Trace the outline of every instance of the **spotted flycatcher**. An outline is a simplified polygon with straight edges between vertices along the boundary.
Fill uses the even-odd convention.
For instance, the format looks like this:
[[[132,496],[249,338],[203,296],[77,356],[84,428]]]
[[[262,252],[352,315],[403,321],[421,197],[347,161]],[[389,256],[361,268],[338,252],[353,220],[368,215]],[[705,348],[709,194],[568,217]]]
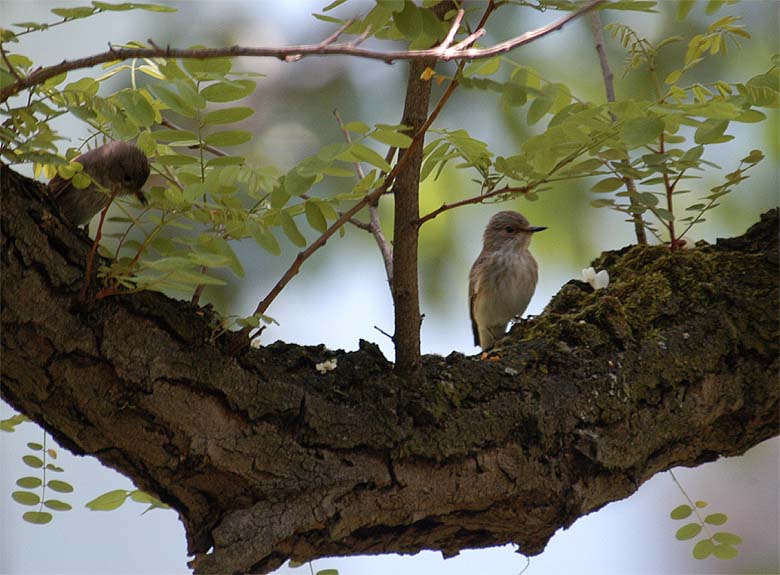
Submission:
[[[92,217],[106,207],[114,195],[135,194],[143,204],[147,203],[140,191],[150,174],[150,166],[146,156],[137,146],[121,141],[113,141],[84,153],[73,159],[83,165],[84,170],[93,181],[86,188],[78,189],[71,182],[57,175],[49,182],[49,193],[56,202],[67,219],[77,226],[88,224]]]
[[[531,226],[525,217],[514,211],[501,211],[493,216],[486,226],[483,237],[483,248],[471,269],[469,279],[469,305],[475,344],[481,346],[483,350],[490,348],[504,333],[508,322],[525,311],[535,290],[538,276],[538,265],[528,249],[533,234],[547,227]]]

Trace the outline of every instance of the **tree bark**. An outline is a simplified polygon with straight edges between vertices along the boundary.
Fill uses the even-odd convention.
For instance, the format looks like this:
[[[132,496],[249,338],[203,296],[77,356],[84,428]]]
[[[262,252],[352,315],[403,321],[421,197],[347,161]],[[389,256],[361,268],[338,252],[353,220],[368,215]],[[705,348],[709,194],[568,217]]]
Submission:
[[[62,222],[37,183],[0,168],[2,251],[2,382],[4,399],[48,430],[60,444],[79,454],[92,454],[175,508],[185,526],[196,573],[268,572],[290,557],[302,560],[323,556],[439,549],[448,556],[461,550],[516,542],[524,554],[538,554],[556,530],[610,502],[627,497],[654,474],[678,465],[694,466],[721,456],[736,455],[778,433],[778,209],[769,212],[743,236],[673,253],[662,247],[636,246],[604,254],[595,265],[610,270],[611,286],[597,292],[574,280],[565,285],[540,316],[515,326],[486,362],[457,353],[421,359],[427,385],[404,402],[410,382],[398,376],[376,347],[364,341],[354,353],[279,343],[231,356],[224,337],[211,342],[218,322],[207,310],[148,291],[81,304],[77,301],[90,242],[82,233]],[[320,375],[313,365],[331,357],[339,362],[335,370]]]

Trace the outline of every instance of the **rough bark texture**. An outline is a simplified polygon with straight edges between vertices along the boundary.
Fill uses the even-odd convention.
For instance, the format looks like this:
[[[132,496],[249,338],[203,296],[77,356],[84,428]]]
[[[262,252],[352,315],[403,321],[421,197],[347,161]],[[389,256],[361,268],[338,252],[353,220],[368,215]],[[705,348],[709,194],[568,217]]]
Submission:
[[[778,432],[778,210],[767,213],[745,236],[673,254],[662,247],[633,247],[605,254],[596,265],[610,269],[610,288],[595,293],[578,281],[566,284],[541,316],[517,325],[486,362],[459,354],[423,357],[424,383],[413,395],[375,346],[364,342],[354,353],[279,343],[230,357],[227,342],[210,343],[214,322],[209,312],[153,292],[107,298],[85,306],[77,300],[90,241],[55,216],[37,184],[3,168],[0,172],[2,196],[2,380],[4,399],[45,427],[63,445],[80,454],[93,454],[175,508],[185,525],[194,568],[200,573],[267,572],[291,556],[302,560],[324,555],[439,550],[451,555],[462,549],[516,542],[523,553],[538,554],[556,530],[616,499],[627,497],[656,472],[678,465],[696,465],[723,455],[737,455]],[[339,367],[321,376],[313,364],[336,357]]]

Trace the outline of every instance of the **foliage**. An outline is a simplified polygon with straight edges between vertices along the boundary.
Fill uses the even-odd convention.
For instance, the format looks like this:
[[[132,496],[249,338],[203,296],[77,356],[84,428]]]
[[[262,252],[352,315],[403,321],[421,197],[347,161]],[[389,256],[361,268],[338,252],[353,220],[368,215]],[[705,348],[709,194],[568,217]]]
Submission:
[[[123,505],[128,499],[135,502],[149,505],[142,513],[143,514],[154,509],[169,509],[170,507],[149,494],[139,490],[127,490],[119,489],[104,493],[87,503],[86,507],[94,511],[111,511],[116,509]]]
[[[39,509],[23,512],[23,519],[27,522],[32,524],[43,525],[51,522],[54,516],[51,511],[68,511],[72,509],[71,505],[61,500],[47,497],[47,489],[53,492],[64,494],[73,492],[74,488],[70,483],[59,479],[48,479],[47,475],[51,473],[63,473],[64,469],[49,461],[58,459],[58,451],[47,446],[47,435],[44,431],[42,443],[28,442],[27,447],[30,453],[22,457],[23,464],[37,471],[36,475],[31,475],[18,478],[16,484],[20,489],[11,493],[12,499],[22,505]]]
[[[680,521],[686,519],[695,514],[696,520],[685,524],[676,531],[675,538],[681,541],[691,540],[703,534],[705,536],[698,540],[692,550],[692,554],[695,559],[702,560],[712,556],[718,559],[734,559],[740,554],[736,546],[742,543],[742,538],[734,533],[722,531],[712,533],[709,527],[725,525],[729,517],[723,513],[711,513],[702,518],[700,510],[708,506],[708,502],[701,500],[693,501],[684,490],[674,474],[670,471],[673,480],[690,504],[682,504],[674,508],[670,514],[671,519]]]

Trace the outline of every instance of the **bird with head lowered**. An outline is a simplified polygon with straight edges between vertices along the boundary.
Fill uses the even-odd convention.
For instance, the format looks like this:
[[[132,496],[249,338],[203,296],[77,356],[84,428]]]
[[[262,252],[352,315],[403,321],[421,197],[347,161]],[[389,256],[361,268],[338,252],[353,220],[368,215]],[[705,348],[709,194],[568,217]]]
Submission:
[[[114,141],[88,151],[76,157],[73,161],[80,163],[93,182],[83,189],[76,188],[71,181],[58,175],[51,179],[48,186],[49,192],[66,218],[72,223],[78,226],[88,224],[92,217],[106,207],[114,195],[134,194],[145,206],[146,202],[141,190],[150,174],[150,166],[146,155],[135,145],[120,141]]]

